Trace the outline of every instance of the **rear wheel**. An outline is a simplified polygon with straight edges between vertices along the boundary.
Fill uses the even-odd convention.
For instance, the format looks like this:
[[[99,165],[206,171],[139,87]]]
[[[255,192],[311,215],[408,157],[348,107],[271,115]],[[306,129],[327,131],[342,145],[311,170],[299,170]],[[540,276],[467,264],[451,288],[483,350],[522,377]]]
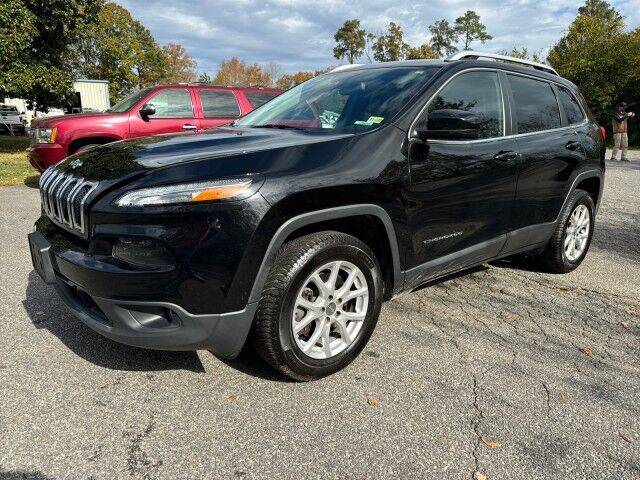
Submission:
[[[373,331],[379,315],[383,293],[383,283],[378,262],[369,248],[355,237],[337,232],[323,232],[304,236],[285,244],[277,255],[267,281],[256,315],[252,336],[253,345],[263,359],[280,372],[297,380],[312,380],[331,374],[345,367],[359,354]]]
[[[553,235],[538,259],[541,265],[549,271],[557,273],[567,273],[578,267],[585,257],[590,245],[593,234],[593,230],[595,215],[595,207],[592,197],[586,192],[582,190],[575,190],[560,215]]]

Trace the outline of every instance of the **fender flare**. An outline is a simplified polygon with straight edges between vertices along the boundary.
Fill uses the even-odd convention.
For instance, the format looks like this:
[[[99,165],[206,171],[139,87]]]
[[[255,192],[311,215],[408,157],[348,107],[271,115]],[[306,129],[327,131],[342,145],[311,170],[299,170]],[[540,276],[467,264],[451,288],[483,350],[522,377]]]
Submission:
[[[281,225],[275,233],[268,246],[252,287],[248,303],[258,302],[267,279],[271,267],[278,251],[290,234],[301,228],[312,224],[335,219],[355,216],[368,215],[375,216],[381,220],[387,233],[392,257],[394,285],[394,293],[402,290],[404,283],[400,265],[400,258],[398,244],[394,226],[388,213],[380,206],[373,204],[358,204],[331,208],[303,213],[288,220]]]
[[[604,187],[604,172],[598,169],[594,169],[579,173],[575,177],[565,196],[565,198],[559,210],[556,218],[553,223],[557,223],[558,219],[571,195],[575,190],[576,185],[581,181],[590,178],[598,178],[600,181],[598,198],[596,206],[596,212],[598,211],[601,203],[602,195]]]

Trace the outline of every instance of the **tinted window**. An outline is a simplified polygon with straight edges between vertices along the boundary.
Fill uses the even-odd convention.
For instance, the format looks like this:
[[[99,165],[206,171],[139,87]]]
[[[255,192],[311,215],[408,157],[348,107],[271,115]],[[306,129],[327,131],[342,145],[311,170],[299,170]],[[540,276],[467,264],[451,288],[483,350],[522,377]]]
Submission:
[[[559,98],[566,116],[569,124],[576,124],[582,122],[584,119],[584,115],[582,110],[577,101],[570,92],[566,89],[562,87],[558,87],[559,93]]]
[[[346,70],[318,76],[289,90],[234,123],[238,126],[260,128],[285,128],[321,131],[325,129],[344,132],[362,132],[376,128],[391,121],[409,102],[440,67],[386,67]]]
[[[150,118],[177,118],[194,117],[192,101],[189,91],[185,89],[170,89],[162,91],[150,99],[147,103],[153,104],[156,109],[156,113]]]
[[[230,91],[220,90],[210,90],[204,89],[199,91],[205,118],[220,117],[236,117],[240,116],[240,110],[234,94]]]
[[[521,134],[552,129],[561,127],[560,113],[555,95],[550,85],[546,82],[520,76],[508,75],[515,103],[515,114],[517,122],[517,132]]]
[[[255,108],[259,107],[273,98],[279,95],[278,93],[270,92],[263,92],[258,91],[254,92],[244,92],[247,99],[251,104]]]
[[[451,131],[450,138],[489,138],[503,136],[503,109],[501,92],[497,72],[471,72],[456,77],[441,90],[431,101],[427,110],[428,130],[434,132],[442,130],[432,137],[446,139]]]

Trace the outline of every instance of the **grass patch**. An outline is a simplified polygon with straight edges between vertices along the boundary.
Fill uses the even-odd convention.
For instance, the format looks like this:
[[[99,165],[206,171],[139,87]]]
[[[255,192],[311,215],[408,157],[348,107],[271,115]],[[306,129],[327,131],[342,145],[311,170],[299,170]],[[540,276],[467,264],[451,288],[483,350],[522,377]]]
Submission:
[[[14,136],[0,136],[0,186],[24,184],[34,187],[38,185],[39,174],[29,163],[25,149],[29,146],[30,141],[28,137]]]

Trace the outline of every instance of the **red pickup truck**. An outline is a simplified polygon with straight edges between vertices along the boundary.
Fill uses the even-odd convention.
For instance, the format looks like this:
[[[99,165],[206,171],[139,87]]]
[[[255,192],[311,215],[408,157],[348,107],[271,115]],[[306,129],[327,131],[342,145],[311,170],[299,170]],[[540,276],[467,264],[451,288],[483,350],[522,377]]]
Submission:
[[[94,146],[119,140],[174,132],[197,131],[230,123],[281,93],[275,89],[240,87],[224,87],[197,85],[165,85],[143,89],[125,98],[107,112],[67,115],[37,119],[32,122],[32,143],[29,149],[29,159],[33,167],[41,171],[74,153]]]

